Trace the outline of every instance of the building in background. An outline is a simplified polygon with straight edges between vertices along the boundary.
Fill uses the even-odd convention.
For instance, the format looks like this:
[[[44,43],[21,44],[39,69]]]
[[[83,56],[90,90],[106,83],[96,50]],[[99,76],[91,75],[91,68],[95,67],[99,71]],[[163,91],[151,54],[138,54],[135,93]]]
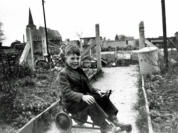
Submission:
[[[28,24],[26,27],[26,42],[28,42],[32,41],[33,43],[33,48],[34,62],[38,61],[39,60],[44,60],[48,53],[47,51],[49,51],[50,56],[51,55],[55,55],[60,53],[60,49],[59,49],[62,44],[62,38],[60,34],[57,30],[53,30],[49,28],[47,28],[48,40],[48,45],[47,47],[45,32],[45,28],[41,26],[38,28],[36,28],[36,26],[34,23],[33,19],[30,8],[29,10],[29,15]],[[32,57],[31,56],[31,46],[27,46],[31,44],[27,43],[26,44],[22,54],[20,61],[22,64],[22,62],[24,63],[31,64]],[[48,47],[48,50],[47,49]]]
[[[116,35],[115,40],[103,40],[102,43],[102,47],[101,45],[102,51],[108,51],[123,50],[130,50],[137,49],[138,46],[136,38],[135,40],[134,37],[129,37],[122,35]]]

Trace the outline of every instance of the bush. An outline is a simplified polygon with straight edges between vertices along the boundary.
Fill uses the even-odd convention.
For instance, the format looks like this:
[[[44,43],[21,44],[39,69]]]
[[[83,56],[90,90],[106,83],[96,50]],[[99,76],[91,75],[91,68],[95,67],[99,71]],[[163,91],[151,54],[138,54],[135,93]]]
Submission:
[[[27,86],[34,87],[35,86],[35,82],[31,77],[27,76],[23,78],[16,81],[15,82],[15,86],[22,87],[29,87]]]
[[[0,100],[1,109],[0,112],[0,118],[6,122],[10,122],[18,116],[18,112],[15,107],[14,102],[15,99],[17,95],[17,86],[23,86],[21,87],[28,86],[34,86],[35,84],[35,82],[29,77],[31,77],[33,73],[31,69],[29,67],[25,66],[21,66],[17,65],[11,66],[7,64],[6,63],[6,67],[2,68],[3,69],[3,73],[2,80],[0,80],[0,95],[1,93]],[[22,80],[23,77],[25,79],[23,80]],[[21,78],[21,79],[20,81],[19,78]]]
[[[27,66],[19,66],[21,65],[17,66],[17,71],[14,72],[14,74],[15,74],[17,78],[23,78],[27,76],[28,76],[32,77],[30,76],[34,75],[34,73],[31,68],[30,68]]]

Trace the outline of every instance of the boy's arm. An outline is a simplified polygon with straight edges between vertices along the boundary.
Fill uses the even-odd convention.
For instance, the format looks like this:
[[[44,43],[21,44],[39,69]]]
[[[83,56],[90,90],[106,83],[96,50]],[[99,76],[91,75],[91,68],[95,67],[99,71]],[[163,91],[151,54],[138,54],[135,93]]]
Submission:
[[[80,102],[81,98],[82,100],[83,94],[79,92],[77,92],[72,90],[70,83],[67,77],[66,73],[65,73],[61,71],[59,75],[59,84],[62,91],[63,96],[68,99],[76,102]]]

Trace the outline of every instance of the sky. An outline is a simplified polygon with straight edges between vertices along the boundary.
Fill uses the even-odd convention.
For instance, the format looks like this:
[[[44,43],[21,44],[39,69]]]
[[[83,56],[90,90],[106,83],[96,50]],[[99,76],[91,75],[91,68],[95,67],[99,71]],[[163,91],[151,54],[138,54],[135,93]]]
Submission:
[[[157,37],[163,35],[162,28],[162,19],[161,4],[161,0],[45,0],[45,5],[46,21],[47,27],[51,29],[58,30],[61,35],[63,40],[69,38],[70,40],[79,39],[79,37],[90,37],[95,36],[95,24],[100,24],[100,34],[102,37],[106,37],[106,39],[114,39],[116,34],[121,35],[132,36],[137,39],[139,38],[139,24],[142,20],[144,22],[145,30],[145,37]],[[44,26],[43,12],[42,7],[42,0],[0,0],[0,20],[3,24],[3,28],[6,39],[3,43],[3,45],[8,45],[16,40],[23,41],[23,34],[26,35],[26,31],[25,30],[28,23],[29,7],[32,13],[34,23],[37,27]],[[178,11],[178,0],[165,0],[166,8],[167,35],[168,36],[173,36],[178,30],[178,19],[177,15]]]

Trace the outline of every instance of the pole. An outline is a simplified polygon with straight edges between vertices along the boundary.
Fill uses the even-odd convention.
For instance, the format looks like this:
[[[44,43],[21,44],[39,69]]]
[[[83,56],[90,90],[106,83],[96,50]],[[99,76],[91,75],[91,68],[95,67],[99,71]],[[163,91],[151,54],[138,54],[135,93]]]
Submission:
[[[46,1],[42,0],[43,14],[44,18],[45,32],[46,39],[46,43],[47,47],[46,45],[47,49],[47,53],[48,55],[47,56],[49,64],[50,62],[50,57],[48,45],[48,37],[46,23],[46,18],[45,13],[44,2]]]
[[[161,0],[162,10],[162,15],[163,29],[163,35],[164,49],[164,54],[165,68],[166,72],[168,69],[168,57],[167,42],[167,38],[166,23],[166,17],[165,4],[165,0]]]
[[[35,71],[35,67],[34,58],[34,53],[33,44],[32,31],[30,27],[29,30],[29,39],[28,43],[30,43],[30,46],[31,50],[30,48],[31,52],[31,66],[33,71]]]
[[[139,41],[139,49],[141,49],[145,47],[145,38],[144,27],[144,23],[142,20],[139,24],[139,38],[140,36]]]
[[[100,42],[101,44],[100,37],[100,29],[99,31],[100,27],[99,29],[99,24],[97,24],[95,25],[96,37],[96,41],[97,55],[97,70],[100,71],[102,66],[101,65],[101,49]]]

